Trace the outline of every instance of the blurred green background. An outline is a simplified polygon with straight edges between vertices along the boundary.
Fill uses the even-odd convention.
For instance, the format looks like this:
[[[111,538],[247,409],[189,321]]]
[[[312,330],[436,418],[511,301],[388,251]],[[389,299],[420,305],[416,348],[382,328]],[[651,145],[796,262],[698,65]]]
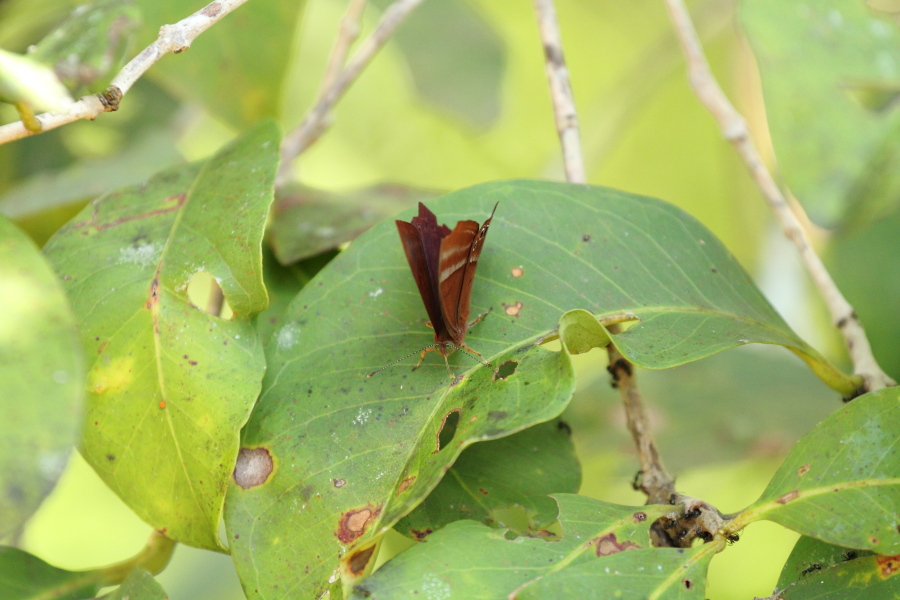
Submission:
[[[340,102],[328,133],[295,163],[295,175],[305,185],[338,193],[387,182],[430,190],[451,190],[490,180],[520,177],[562,179],[563,173],[532,3],[519,0],[432,0],[422,5]],[[274,115],[288,131],[312,105],[346,3],[342,0],[260,0],[246,4],[201,37],[182,55],[164,57],[126,96],[119,111],[0,147],[0,212],[12,218],[41,244],[88,200],[110,189],[143,180],[168,164],[206,157],[261,116]],[[558,0],[557,8],[580,121],[589,182],[666,199],[697,217],[726,244],[797,333],[844,367],[842,348],[790,245],[781,236],[743,166],[688,86],[682,57],[661,1]],[[783,348],[749,346],[666,372],[641,372],[639,378],[666,465],[678,476],[678,489],[733,513],[755,500],[792,444],[841,402]],[[896,182],[873,176],[872,164],[900,165],[895,147],[875,139],[880,154],[844,178],[848,192],[818,211],[813,191],[822,181],[793,180],[797,197],[822,218],[812,230],[838,280],[866,324],[881,365],[896,378],[900,373],[899,320],[893,310],[900,288],[898,269]],[[768,125],[785,168],[803,161],[772,115],[782,108],[777,96],[766,95],[742,23],[756,31],[761,53],[776,64],[793,50],[766,44],[766,35],[803,46],[804,38],[769,2],[698,0],[689,4],[715,74],[757,135],[763,154],[772,161]],[[76,454],[57,487],[22,534],[22,546],[56,566],[78,569],[122,560],[140,550],[150,531],[110,492]],[[578,356],[579,392],[566,413],[583,466],[583,494],[614,502],[640,504],[644,498],[629,487],[637,465],[616,393],[608,385],[604,353]],[[714,600],[770,595],[796,535],[780,527],[759,523],[713,561],[708,597]],[[229,557],[179,546],[170,567],[157,578],[173,599],[226,599],[243,597]],[[0,47],[22,53],[64,19],[75,3],[61,0],[5,0],[0,3]],[[127,57],[153,40],[159,27],[205,5],[203,1],[136,0],[141,17]],[[886,92],[888,102],[858,109],[885,131],[896,131],[900,64],[894,79],[872,81],[871,73],[854,80],[859,88]],[[834,71],[845,76],[827,89],[846,83],[855,71],[819,64],[808,65],[830,81]],[[376,0],[367,7],[363,35],[370,31],[388,0]],[[857,210],[864,185],[880,190],[876,203]],[[828,0],[829,9],[860,12],[862,2]],[[896,22],[882,21],[889,30],[888,48],[896,48]],[[16,120],[13,109],[0,104],[0,123]],[[831,97],[810,95],[807,115]],[[786,79],[775,67],[773,78],[762,77],[770,87]],[[798,147],[822,145],[813,138]]]

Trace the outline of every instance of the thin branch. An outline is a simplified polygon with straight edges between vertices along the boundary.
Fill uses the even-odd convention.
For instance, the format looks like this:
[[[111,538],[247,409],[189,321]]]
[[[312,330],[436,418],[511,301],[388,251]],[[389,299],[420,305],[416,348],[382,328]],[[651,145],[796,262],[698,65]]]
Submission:
[[[745,121],[730,102],[712,74],[688,12],[682,0],[665,0],[676,32],[686,56],[690,84],[703,105],[710,111],[719,124],[725,138],[733,144],[777,218],[786,237],[794,243],[828,308],[833,322],[843,335],[856,374],[864,379],[863,391],[872,391],[897,384],[881,370],[873,354],[864,330],[853,308],[840,292],[812,245],[803,227],[760,157]]]
[[[609,358],[608,369],[613,378],[613,386],[618,389],[622,397],[628,430],[631,434],[639,456],[640,466],[639,481],[635,482],[634,487],[641,490],[647,495],[649,504],[666,504],[675,492],[674,479],[664,467],[651,432],[649,420],[637,383],[633,365],[623,357],[614,344],[610,343],[607,347]],[[617,326],[611,326],[609,331],[616,333]]]
[[[556,126],[561,144],[567,181],[574,183],[585,183],[586,179],[583,161],[578,118],[570,83],[569,74],[565,62],[557,16],[553,0],[534,0],[540,34],[545,54],[545,68],[549,84],[554,110]]]
[[[330,86],[321,93],[314,106],[298,127],[285,136],[281,148],[282,161],[277,180],[276,187],[290,178],[291,162],[315,142],[329,125],[329,116],[333,107],[407,17],[423,0],[397,0],[385,10],[379,23],[372,33],[362,44],[343,70],[333,80]]]
[[[350,0],[347,10],[341,21],[339,31],[321,83],[319,97],[323,95],[333,84],[345,65],[350,48],[358,37],[361,29],[361,20],[368,0]]]
[[[216,0],[195,13],[173,25],[164,25],[160,29],[158,38],[127,64],[123,68],[114,78],[105,92],[86,96],[75,102],[65,112],[40,114],[37,118],[41,125],[40,131],[34,132],[28,130],[21,121],[0,126],[0,144],[52,129],[82,119],[92,120],[102,113],[117,110],[121,99],[141,76],[154,64],[169,52],[178,54],[188,49],[195,38],[247,0]]]

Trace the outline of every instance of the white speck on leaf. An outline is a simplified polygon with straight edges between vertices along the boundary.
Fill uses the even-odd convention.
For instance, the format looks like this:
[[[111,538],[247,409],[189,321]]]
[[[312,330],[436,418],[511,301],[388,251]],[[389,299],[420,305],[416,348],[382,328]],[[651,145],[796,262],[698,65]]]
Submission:
[[[162,250],[162,246],[151,243],[147,244],[138,244],[140,245],[120,249],[120,255],[117,262],[120,264],[126,263],[139,265],[143,267],[150,265],[157,260]]]
[[[293,324],[287,324],[277,333],[277,348],[280,350],[287,350],[293,347],[298,341],[298,335],[300,332],[300,328]]]
[[[373,292],[368,292],[369,297],[374,298],[376,298],[383,293],[383,288],[379,288]]]
[[[441,580],[435,574],[428,574],[423,577],[421,588],[425,598],[432,600],[444,600],[450,597],[452,593],[450,586]]]

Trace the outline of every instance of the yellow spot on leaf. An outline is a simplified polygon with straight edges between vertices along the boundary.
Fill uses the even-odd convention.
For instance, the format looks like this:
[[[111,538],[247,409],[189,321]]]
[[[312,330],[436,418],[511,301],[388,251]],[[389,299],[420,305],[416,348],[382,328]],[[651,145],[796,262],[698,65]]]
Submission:
[[[134,359],[131,357],[114,358],[107,364],[95,367],[89,374],[89,387],[90,391],[96,394],[102,394],[110,392],[118,392],[129,388],[133,382],[133,373]]]

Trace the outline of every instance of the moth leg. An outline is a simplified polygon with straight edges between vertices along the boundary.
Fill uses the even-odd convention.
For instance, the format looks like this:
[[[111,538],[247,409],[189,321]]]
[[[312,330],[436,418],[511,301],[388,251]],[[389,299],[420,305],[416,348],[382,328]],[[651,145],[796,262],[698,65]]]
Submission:
[[[491,306],[488,310],[480,314],[472,321],[468,324],[467,328],[471,328],[472,327],[481,321],[486,315],[492,311],[492,307]]]
[[[419,368],[423,362],[428,352],[437,350],[437,346],[432,345],[423,349],[420,355],[417,364],[411,370],[415,370]],[[446,356],[445,359],[446,361]]]

